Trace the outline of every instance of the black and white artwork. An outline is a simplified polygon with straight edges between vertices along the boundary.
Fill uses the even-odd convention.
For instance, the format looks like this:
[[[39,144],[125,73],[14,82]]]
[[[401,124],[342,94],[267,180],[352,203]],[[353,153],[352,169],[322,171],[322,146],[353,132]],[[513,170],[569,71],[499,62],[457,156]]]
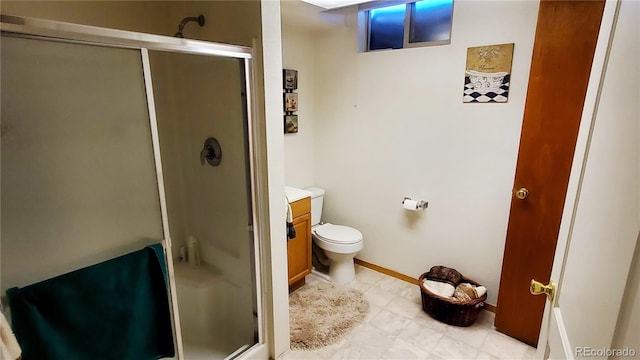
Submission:
[[[493,102],[502,103],[507,102],[508,98],[511,76],[511,67],[514,45],[514,43],[507,44],[473,47],[467,49],[467,56],[463,100],[464,103],[488,103]]]

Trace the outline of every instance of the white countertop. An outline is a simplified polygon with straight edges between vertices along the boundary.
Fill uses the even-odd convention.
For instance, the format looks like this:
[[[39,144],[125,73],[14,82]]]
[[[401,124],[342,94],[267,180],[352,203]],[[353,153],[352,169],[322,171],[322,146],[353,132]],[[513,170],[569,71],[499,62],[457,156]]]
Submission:
[[[287,186],[285,186],[285,194],[287,197],[290,203],[294,202],[307,197],[311,197],[312,193],[306,190],[301,189]]]

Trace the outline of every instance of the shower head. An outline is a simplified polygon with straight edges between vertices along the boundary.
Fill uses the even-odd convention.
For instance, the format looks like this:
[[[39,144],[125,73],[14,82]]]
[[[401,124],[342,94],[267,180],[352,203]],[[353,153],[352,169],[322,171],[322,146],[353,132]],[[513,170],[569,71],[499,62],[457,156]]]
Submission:
[[[178,30],[175,34],[174,37],[184,38],[182,32],[185,26],[188,22],[196,22],[202,27],[205,23],[205,19],[204,15],[200,15],[197,17],[186,17],[180,22]]]

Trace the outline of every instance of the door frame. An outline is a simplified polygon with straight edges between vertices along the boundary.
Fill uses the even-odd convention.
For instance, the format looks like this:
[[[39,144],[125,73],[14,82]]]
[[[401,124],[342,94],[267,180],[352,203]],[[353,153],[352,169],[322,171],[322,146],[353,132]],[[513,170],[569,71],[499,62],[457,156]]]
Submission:
[[[604,10],[597,41],[585,99],[573,161],[571,169],[556,247],[550,280],[556,282],[558,286],[556,293],[561,290],[564,265],[569,249],[576,212],[580,196],[582,182],[588,158],[588,152],[597,114],[599,101],[615,27],[620,4],[620,0],[606,0]],[[551,330],[557,331],[563,345],[568,341],[566,330],[561,328],[551,329],[552,312],[558,301],[558,295],[551,301],[547,301],[545,305],[536,354],[536,358],[544,358],[546,354],[546,349]],[[567,359],[573,359],[573,352],[565,354]]]

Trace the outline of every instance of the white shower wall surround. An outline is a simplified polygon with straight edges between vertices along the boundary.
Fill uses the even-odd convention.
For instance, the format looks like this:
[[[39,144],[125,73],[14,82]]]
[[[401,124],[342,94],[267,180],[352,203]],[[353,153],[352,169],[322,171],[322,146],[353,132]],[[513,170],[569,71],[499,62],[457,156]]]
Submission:
[[[191,235],[197,237],[202,255],[201,266],[186,269],[179,263],[174,270],[171,248],[166,248],[175,319],[181,309],[202,310],[196,318],[212,338],[219,338],[219,344],[181,337],[180,326],[176,326],[177,355],[183,358],[181,339],[204,355],[224,357],[239,348],[247,349],[259,340],[260,325],[258,320],[256,256],[260,254],[249,224],[253,222],[249,131],[254,131],[248,118],[246,94],[251,91],[244,73],[250,66],[251,49],[150,35],[3,16],[2,89],[2,291],[11,286],[24,286],[111,258],[163,239],[174,238],[173,256]],[[200,155],[205,138],[215,135],[226,150],[224,161],[219,167],[201,166]],[[9,36],[7,31],[72,39],[80,37],[92,45]],[[184,321],[194,321],[194,316],[186,311]],[[47,254],[47,262],[40,261],[42,252]]]

